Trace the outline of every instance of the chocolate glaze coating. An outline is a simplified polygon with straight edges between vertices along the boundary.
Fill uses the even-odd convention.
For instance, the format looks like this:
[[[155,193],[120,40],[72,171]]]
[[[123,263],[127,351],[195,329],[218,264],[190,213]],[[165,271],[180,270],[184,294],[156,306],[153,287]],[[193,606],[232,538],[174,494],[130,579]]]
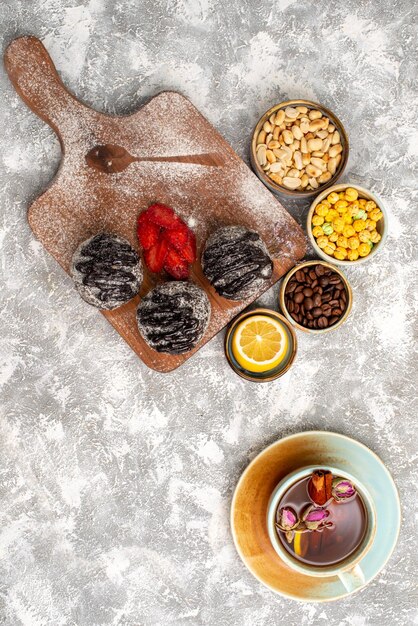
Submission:
[[[264,284],[272,275],[273,264],[265,244],[256,232],[241,226],[226,226],[218,229],[207,240],[202,256],[202,267],[205,275],[220,295],[231,300],[244,300],[257,293],[262,289]]]
[[[208,324],[210,316],[210,303],[206,294],[202,289],[191,283],[180,281],[172,281],[157,286],[146,295],[140,303],[137,310],[137,319],[139,331],[149,346],[158,352],[173,354],[181,354],[189,351],[198,343],[203,336]]]
[[[111,310],[123,305],[134,297],[139,291],[143,276],[141,261],[137,253],[126,240],[115,235],[100,233],[83,242],[77,249],[73,256],[71,270],[76,288],[83,299],[90,304],[100,309]]]

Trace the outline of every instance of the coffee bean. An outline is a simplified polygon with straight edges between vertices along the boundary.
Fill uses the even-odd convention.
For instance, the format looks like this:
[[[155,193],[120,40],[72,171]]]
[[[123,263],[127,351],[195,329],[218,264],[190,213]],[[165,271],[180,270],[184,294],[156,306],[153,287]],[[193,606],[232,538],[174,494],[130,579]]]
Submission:
[[[298,323],[299,323],[300,319],[300,318],[299,314],[295,313],[292,316],[294,320]]]
[[[331,299],[331,295],[330,293],[326,293],[322,295],[322,302],[325,303],[329,302]]]
[[[289,312],[289,313],[293,313],[294,309],[295,306],[293,301],[292,300],[288,300],[290,301],[286,302],[286,306]]]
[[[329,283],[333,285],[335,285],[341,283],[341,280],[339,276],[338,275],[334,275],[329,277]]]
[[[297,282],[292,281],[288,283],[286,287],[286,291],[287,293],[291,293],[295,290],[297,286]]]
[[[300,270],[299,270],[295,273],[295,277],[298,282],[302,282],[304,280],[305,276],[304,272]]]
[[[337,317],[341,316],[342,312],[341,309],[335,308],[331,311],[332,316],[339,316]]]
[[[321,316],[322,315],[322,311],[321,307],[317,306],[312,310],[312,315],[316,318]]]
[[[311,285],[311,289],[312,288],[314,289],[318,284],[318,280],[317,279],[313,280],[313,281]]]
[[[321,305],[323,306],[321,307],[323,315],[327,316],[327,317],[331,315],[331,310],[332,310],[330,306],[326,304],[325,305]]]
[[[295,313],[299,313],[300,309],[300,305],[299,304],[295,304],[294,307],[294,309]]]
[[[315,266],[315,272],[318,277],[323,275],[325,272],[325,267],[322,265],[319,264]]]
[[[333,297],[338,300],[340,296],[341,293],[340,289],[335,289],[334,292]]]
[[[304,303],[305,309],[308,311],[312,309],[313,307],[313,303],[312,299],[308,297],[309,298],[305,298]]]
[[[329,318],[329,326],[330,326],[336,323],[338,320],[339,319],[338,316],[333,316]]]
[[[337,299],[333,299],[329,301],[329,304],[331,307],[338,306],[338,301]]]
[[[327,318],[323,316],[321,316],[318,320],[318,328],[324,328],[328,327],[329,323]]]
[[[313,320],[313,316],[311,312],[307,312],[306,317],[309,320]]]
[[[313,290],[311,288],[307,287],[303,289],[303,295],[310,298],[313,294]]]
[[[303,290],[304,286],[305,285],[301,284],[297,286],[295,290],[295,293],[297,293]]]
[[[315,293],[315,294],[313,297],[313,303],[314,307],[320,307],[322,301],[321,296],[319,293]]]
[[[339,300],[339,308],[344,311],[346,307],[345,302],[341,297]]]
[[[324,276],[320,278],[319,283],[322,288],[328,287],[329,281],[328,277]]]
[[[317,278],[317,274],[316,274],[315,270],[311,270],[310,269],[309,274],[308,274],[312,281],[313,281]]]
[[[302,302],[304,299],[304,297],[303,292],[299,291],[301,292],[296,293],[294,297],[294,302],[298,304]]]

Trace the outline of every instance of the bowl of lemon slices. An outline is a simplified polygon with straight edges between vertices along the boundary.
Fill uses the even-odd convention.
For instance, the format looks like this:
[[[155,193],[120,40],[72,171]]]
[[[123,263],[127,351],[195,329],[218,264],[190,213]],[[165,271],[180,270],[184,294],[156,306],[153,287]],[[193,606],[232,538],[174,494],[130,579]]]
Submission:
[[[297,349],[297,340],[295,332],[291,325],[285,317],[274,311],[262,308],[257,308],[243,313],[236,318],[228,328],[225,338],[225,351],[228,362],[234,371],[243,378],[255,382],[268,382],[280,377],[288,371],[296,357]]]

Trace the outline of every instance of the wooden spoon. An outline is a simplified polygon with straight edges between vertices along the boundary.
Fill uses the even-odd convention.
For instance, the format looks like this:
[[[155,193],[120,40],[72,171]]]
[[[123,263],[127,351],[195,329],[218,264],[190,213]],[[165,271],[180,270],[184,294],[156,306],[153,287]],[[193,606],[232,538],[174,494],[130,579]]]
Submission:
[[[106,144],[104,145],[96,145],[86,156],[86,161],[89,166],[103,173],[117,173],[125,170],[128,166],[134,162],[172,162],[190,164],[198,164],[204,166],[211,166],[218,167],[224,164],[222,158],[216,153],[204,153],[195,155],[135,157],[130,154],[124,147],[113,144]]]

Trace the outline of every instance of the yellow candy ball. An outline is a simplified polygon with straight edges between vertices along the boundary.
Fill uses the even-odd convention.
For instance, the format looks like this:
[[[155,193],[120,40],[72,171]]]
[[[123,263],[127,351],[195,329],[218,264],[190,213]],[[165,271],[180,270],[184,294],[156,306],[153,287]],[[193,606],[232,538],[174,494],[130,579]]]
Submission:
[[[349,250],[347,254],[347,259],[351,261],[354,261],[358,259],[359,255],[357,250]]]
[[[328,207],[322,204],[318,204],[315,209],[315,213],[323,217],[327,215],[329,209],[328,208]]]
[[[365,210],[368,212],[377,207],[376,203],[373,201],[367,201],[365,205]]]
[[[331,245],[329,245],[324,248],[324,252],[331,256],[333,255],[335,249],[335,245],[333,243],[331,248]]]
[[[334,209],[330,209],[325,217],[327,222],[332,222],[337,216],[338,218],[338,212]]]
[[[348,238],[356,234],[354,233],[356,232],[352,225],[346,225],[343,230],[343,235]]]
[[[364,243],[368,243],[371,239],[370,236],[370,232],[366,229],[362,231],[361,231],[358,236],[360,241]]]
[[[358,248],[358,252],[361,257],[363,257],[367,256],[370,252],[371,248],[370,247],[367,243],[361,243],[359,247]]]
[[[357,200],[358,196],[358,193],[356,189],[352,188],[347,188],[345,191],[345,195],[346,199],[350,202]]]
[[[351,203],[348,210],[349,214],[354,217],[360,210],[361,207],[360,206],[359,202],[355,201],[356,202]]]
[[[335,218],[332,223],[333,227],[336,232],[340,233],[343,231],[345,224],[343,218],[339,217],[337,218]]]
[[[372,209],[368,214],[368,216],[371,220],[378,221],[383,218],[383,214],[377,207],[376,209]]]
[[[366,219],[365,226],[366,224],[366,229],[370,231],[375,230],[376,226],[376,222],[374,220],[370,219]]]
[[[365,229],[365,221],[360,219],[361,220],[355,220],[353,223],[353,227],[357,233]]]
[[[334,206],[336,210],[340,213],[345,213],[347,209],[348,205],[347,201],[343,200],[338,200],[335,204]]]
[[[323,199],[321,203],[328,207],[329,209],[331,206],[330,202],[326,199]]]
[[[357,236],[353,236],[348,239],[348,247],[352,250],[354,250],[358,248],[360,244],[359,238]]]
[[[339,235],[337,241],[337,246],[340,247],[347,248],[348,246],[348,242],[347,238],[343,235]]]
[[[327,196],[327,200],[333,205],[334,204],[338,201],[339,197],[337,193],[336,192],[332,192]]]
[[[336,242],[338,238],[338,233],[334,231],[328,238],[330,242]]]
[[[324,222],[325,221],[323,216],[315,215],[312,218],[312,224],[315,226],[319,226],[323,224]]]
[[[312,231],[313,236],[316,238],[320,237],[320,236],[324,235],[324,234],[323,230],[321,226],[315,226]]]
[[[381,235],[375,230],[370,232],[370,240],[374,243],[378,243],[381,239]]]
[[[340,200],[344,200],[345,198],[345,192],[341,191],[338,195]]]
[[[341,260],[345,260],[347,256],[347,251],[345,248],[341,247],[337,247],[335,251],[334,252],[334,257],[337,259]]]
[[[353,219],[349,212],[343,214],[343,218],[346,224],[352,224]]]
[[[366,203],[367,201],[365,199],[361,198],[362,199],[358,199],[358,202],[361,208],[365,208]]]
[[[318,238],[316,244],[322,249],[324,249],[328,244],[328,238],[325,236],[321,236],[319,237]]]

